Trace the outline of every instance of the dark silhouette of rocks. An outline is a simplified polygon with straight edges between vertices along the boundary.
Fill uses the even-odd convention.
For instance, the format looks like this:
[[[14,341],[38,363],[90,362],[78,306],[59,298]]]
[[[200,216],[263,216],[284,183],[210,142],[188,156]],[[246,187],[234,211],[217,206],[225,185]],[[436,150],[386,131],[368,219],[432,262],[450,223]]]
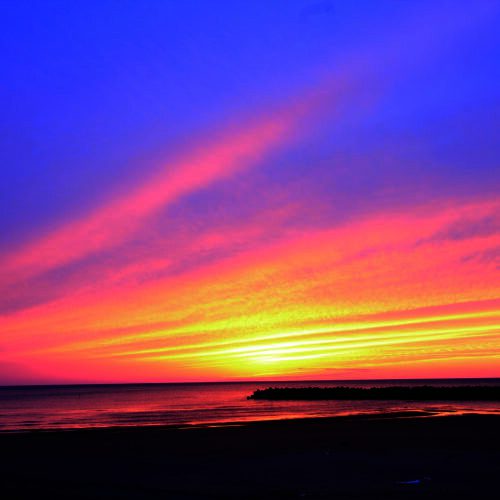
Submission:
[[[490,386],[425,386],[399,386],[364,388],[347,387],[343,386],[326,388],[316,387],[291,388],[287,387],[271,387],[264,389],[258,389],[246,399],[263,400],[406,400],[449,401],[500,401],[500,387]]]

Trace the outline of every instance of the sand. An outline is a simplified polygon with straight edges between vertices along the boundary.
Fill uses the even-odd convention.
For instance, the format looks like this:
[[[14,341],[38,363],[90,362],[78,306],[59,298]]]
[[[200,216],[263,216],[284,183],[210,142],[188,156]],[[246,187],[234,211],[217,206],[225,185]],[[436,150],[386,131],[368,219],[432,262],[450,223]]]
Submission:
[[[496,498],[500,476],[500,415],[473,415],[438,417],[417,417],[402,414],[399,419],[393,416],[365,417],[345,417],[250,423],[238,426],[206,428],[137,428],[0,434],[0,495],[5,499],[46,497],[75,499],[90,498],[123,499],[161,498],[172,499],[313,499],[365,498],[369,499],[416,498]]]

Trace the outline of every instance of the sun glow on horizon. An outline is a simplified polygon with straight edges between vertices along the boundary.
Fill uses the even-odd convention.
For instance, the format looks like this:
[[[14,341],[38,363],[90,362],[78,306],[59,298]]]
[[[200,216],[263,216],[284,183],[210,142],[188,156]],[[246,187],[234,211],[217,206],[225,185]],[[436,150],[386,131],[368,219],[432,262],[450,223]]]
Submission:
[[[453,239],[445,231],[469,213],[489,214],[498,211],[495,203],[487,202],[415,216],[415,212],[390,216],[374,216],[361,222],[278,241],[178,276],[166,277],[146,285],[88,292],[10,315],[3,323],[4,336],[13,340],[12,360],[32,359],[34,364],[47,363],[47,367],[72,364],[74,374],[77,366],[91,365],[97,379],[129,380],[134,370],[140,370],[146,379],[161,380],[171,373],[188,373],[202,379],[231,379],[290,376],[335,378],[363,374],[371,378],[397,374],[426,377],[428,373],[425,364],[432,360],[450,375],[463,376],[484,367],[484,358],[495,364],[500,350],[500,304],[494,263],[470,256],[500,244],[499,235],[491,234]],[[438,254],[429,262],[429,252]]]

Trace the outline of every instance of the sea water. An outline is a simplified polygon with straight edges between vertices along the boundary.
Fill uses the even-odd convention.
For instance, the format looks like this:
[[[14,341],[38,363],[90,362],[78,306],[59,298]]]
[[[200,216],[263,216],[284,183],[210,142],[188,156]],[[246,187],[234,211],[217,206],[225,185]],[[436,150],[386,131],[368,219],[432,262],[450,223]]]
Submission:
[[[48,386],[0,387],[0,431],[24,431],[38,429],[61,429],[98,428],[128,426],[153,426],[226,425],[249,421],[387,413],[415,411],[425,415],[431,414],[442,415],[457,413],[500,413],[500,402],[482,401],[453,402],[447,401],[283,401],[248,400],[247,396],[255,390],[270,387],[329,387],[341,385],[351,387],[376,387],[400,385],[500,385],[500,379],[443,379],[439,380],[406,380],[362,381],[259,382],[160,384],[84,385]]]

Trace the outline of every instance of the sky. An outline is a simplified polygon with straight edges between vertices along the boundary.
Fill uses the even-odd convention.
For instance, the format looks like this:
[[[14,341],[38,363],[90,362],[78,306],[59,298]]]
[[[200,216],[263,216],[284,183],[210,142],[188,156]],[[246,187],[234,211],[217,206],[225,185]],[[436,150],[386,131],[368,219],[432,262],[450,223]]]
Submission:
[[[475,377],[500,377],[500,42],[498,1],[185,0],[181,2],[116,0],[56,1],[2,1],[1,6],[0,153],[2,173],[0,199],[0,384]]]

